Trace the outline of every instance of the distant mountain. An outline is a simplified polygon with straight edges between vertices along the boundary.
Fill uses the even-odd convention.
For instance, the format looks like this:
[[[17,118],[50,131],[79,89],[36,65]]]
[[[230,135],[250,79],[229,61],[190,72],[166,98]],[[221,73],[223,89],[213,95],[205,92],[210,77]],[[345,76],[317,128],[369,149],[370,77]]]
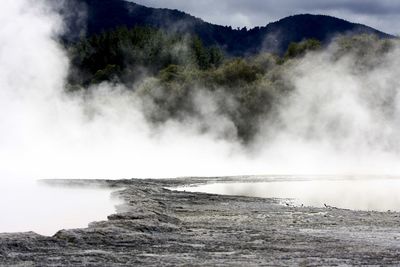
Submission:
[[[382,38],[393,38],[393,36],[364,25],[352,23],[344,20],[329,16],[304,14],[291,16],[269,24],[264,27],[256,27],[252,29],[234,29],[229,26],[220,26],[209,23],[183,12],[176,10],[153,8],[146,7],[135,3],[122,0],[70,0],[69,7],[73,9],[68,12],[68,31],[65,37],[68,41],[73,41],[82,36],[82,22],[85,27],[84,35],[89,36],[121,26],[131,27],[136,26],[149,26],[177,32],[198,35],[203,41],[205,45],[218,45],[231,55],[243,55],[255,53],[261,51],[267,51],[282,54],[291,42],[298,42],[305,39],[314,38],[319,40],[323,43],[327,43],[335,36],[339,34],[358,34],[362,33],[375,34]],[[80,16],[86,14],[85,20]]]

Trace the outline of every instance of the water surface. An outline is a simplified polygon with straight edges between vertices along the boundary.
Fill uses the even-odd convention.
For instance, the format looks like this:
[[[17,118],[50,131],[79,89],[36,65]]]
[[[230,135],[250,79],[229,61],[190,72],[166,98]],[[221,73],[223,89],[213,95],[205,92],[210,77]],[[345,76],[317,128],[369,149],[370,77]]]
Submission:
[[[10,182],[1,181],[0,186],[1,190],[0,195],[0,233],[9,232],[20,232],[33,231],[40,234],[49,236],[54,234],[61,229],[67,229],[87,227],[88,223],[106,219],[108,215],[115,213],[115,206],[121,201],[111,198],[111,189],[96,187],[85,187],[81,188],[75,187],[51,186],[32,181]]]
[[[252,183],[225,183],[207,184],[194,187],[187,187],[178,189],[187,191],[230,195],[249,196],[253,197],[272,198],[288,198],[291,199],[283,202],[288,204],[321,207],[326,205],[341,208],[357,210],[394,211],[400,211],[400,179],[392,178],[372,178],[365,179],[361,178],[343,179],[334,179],[315,178],[311,179],[299,181],[289,181],[291,180]]]

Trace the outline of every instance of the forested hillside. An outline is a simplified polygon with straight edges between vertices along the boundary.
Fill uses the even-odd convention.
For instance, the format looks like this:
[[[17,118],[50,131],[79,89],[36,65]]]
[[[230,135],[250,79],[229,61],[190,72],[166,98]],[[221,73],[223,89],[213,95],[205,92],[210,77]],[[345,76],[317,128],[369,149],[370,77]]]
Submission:
[[[122,0],[70,0],[68,7],[74,11],[69,13],[68,30],[65,39],[71,41],[75,41],[84,36],[88,37],[123,26],[130,28],[137,26],[146,26],[180,34],[188,34],[198,36],[206,46],[216,45],[230,55],[241,56],[263,52],[276,53],[282,55],[292,42],[299,42],[306,39],[316,39],[324,44],[328,42],[338,34],[374,34],[380,37],[388,38],[392,36],[376,30],[367,26],[353,23],[333,17],[318,15],[297,15],[285,18],[262,27],[235,29],[229,26],[221,26],[212,24],[177,10],[151,8]]]
[[[371,69],[377,64],[373,59],[379,59],[390,50],[394,42],[388,35],[363,25],[356,24],[332,17],[312,15],[297,15],[254,29],[233,29],[228,26],[220,26],[211,24],[177,10],[148,8],[134,3],[120,0],[73,0],[68,7],[74,11],[67,21],[70,29],[64,37],[64,42],[72,62],[67,83],[68,92],[86,92],[104,82],[113,85],[121,85],[142,99],[146,110],[145,114],[155,126],[173,120],[185,121],[188,117],[201,119],[208,114],[203,108],[210,108],[233,123],[231,131],[219,133],[224,137],[236,138],[245,143],[251,142],[260,127],[260,120],[274,115],[274,110],[293,90],[294,85],[290,82],[291,68],[308,53],[325,51],[332,39],[336,45],[329,60],[337,61],[351,54],[354,58],[354,69],[364,68]],[[83,10],[86,15],[83,21],[74,16],[81,14],[78,10]],[[217,125],[205,124],[201,126],[204,131]],[[205,98],[211,98],[213,103],[203,103]],[[85,31],[80,31],[83,23]]]
[[[68,83],[68,91],[84,91],[93,86],[105,82],[113,84],[121,84],[141,98],[148,105],[146,115],[150,121],[156,125],[171,120],[184,120],[189,116],[200,117],[205,115],[203,110],[198,109],[205,103],[198,103],[202,96],[211,96],[219,113],[233,122],[234,131],[219,133],[225,137],[239,138],[242,142],[250,142],[258,130],[260,120],[274,115],[274,107],[278,106],[293,89],[289,79],[291,67],[309,52],[321,52],[326,48],[317,39],[308,39],[298,43],[291,43],[283,56],[264,52],[245,57],[226,56],[222,50],[215,46],[207,47],[199,38],[146,27],[135,27],[130,29],[123,27],[84,39],[69,48],[72,65]],[[335,40],[336,46],[330,60],[338,60],[350,54],[355,57],[354,69],[373,68],[376,64],[374,60],[383,57],[393,45],[393,41],[372,35],[342,36]],[[216,125],[204,125],[204,131]]]

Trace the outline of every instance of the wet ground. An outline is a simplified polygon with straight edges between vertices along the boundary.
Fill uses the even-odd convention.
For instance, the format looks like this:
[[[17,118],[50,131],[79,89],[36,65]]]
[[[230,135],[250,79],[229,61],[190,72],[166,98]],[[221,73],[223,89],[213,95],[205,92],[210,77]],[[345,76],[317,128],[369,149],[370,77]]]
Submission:
[[[95,222],[85,229],[61,230],[51,237],[40,236],[32,232],[15,234],[0,234],[0,265],[67,266],[175,266],[179,265],[192,266],[257,266],[264,265],[277,266],[300,265],[304,266],[337,265],[400,265],[400,214],[393,212],[354,211],[330,207],[318,208],[281,205],[285,200],[172,191],[164,188],[216,182],[258,182],[269,181],[269,178],[246,177],[232,177],[230,178],[194,178],[159,180],[81,181],[54,181],[52,182],[80,186],[91,184],[103,185],[113,188],[124,188],[114,193],[124,200],[125,204],[118,207],[118,213],[109,216],[107,221]]]

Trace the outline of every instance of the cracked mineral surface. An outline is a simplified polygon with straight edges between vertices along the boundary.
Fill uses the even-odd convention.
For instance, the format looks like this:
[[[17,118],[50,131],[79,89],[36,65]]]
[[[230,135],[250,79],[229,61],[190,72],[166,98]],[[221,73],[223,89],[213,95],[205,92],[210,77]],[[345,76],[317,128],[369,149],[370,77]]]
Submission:
[[[299,265],[310,266],[333,265],[400,265],[400,213],[390,212],[354,211],[330,207],[324,208],[300,207],[281,205],[282,199],[271,199],[173,191],[167,188],[189,185],[218,182],[245,182],[268,181],[264,178],[226,177],[228,178],[191,178],[150,180],[55,180],[48,183],[78,186],[101,185],[117,189],[114,194],[123,200],[124,204],[118,206],[116,213],[109,216],[107,221],[94,222],[84,229],[61,230],[51,237],[42,236],[32,232],[20,233],[0,234],[0,265],[13,266],[177,266],[278,266]]]

